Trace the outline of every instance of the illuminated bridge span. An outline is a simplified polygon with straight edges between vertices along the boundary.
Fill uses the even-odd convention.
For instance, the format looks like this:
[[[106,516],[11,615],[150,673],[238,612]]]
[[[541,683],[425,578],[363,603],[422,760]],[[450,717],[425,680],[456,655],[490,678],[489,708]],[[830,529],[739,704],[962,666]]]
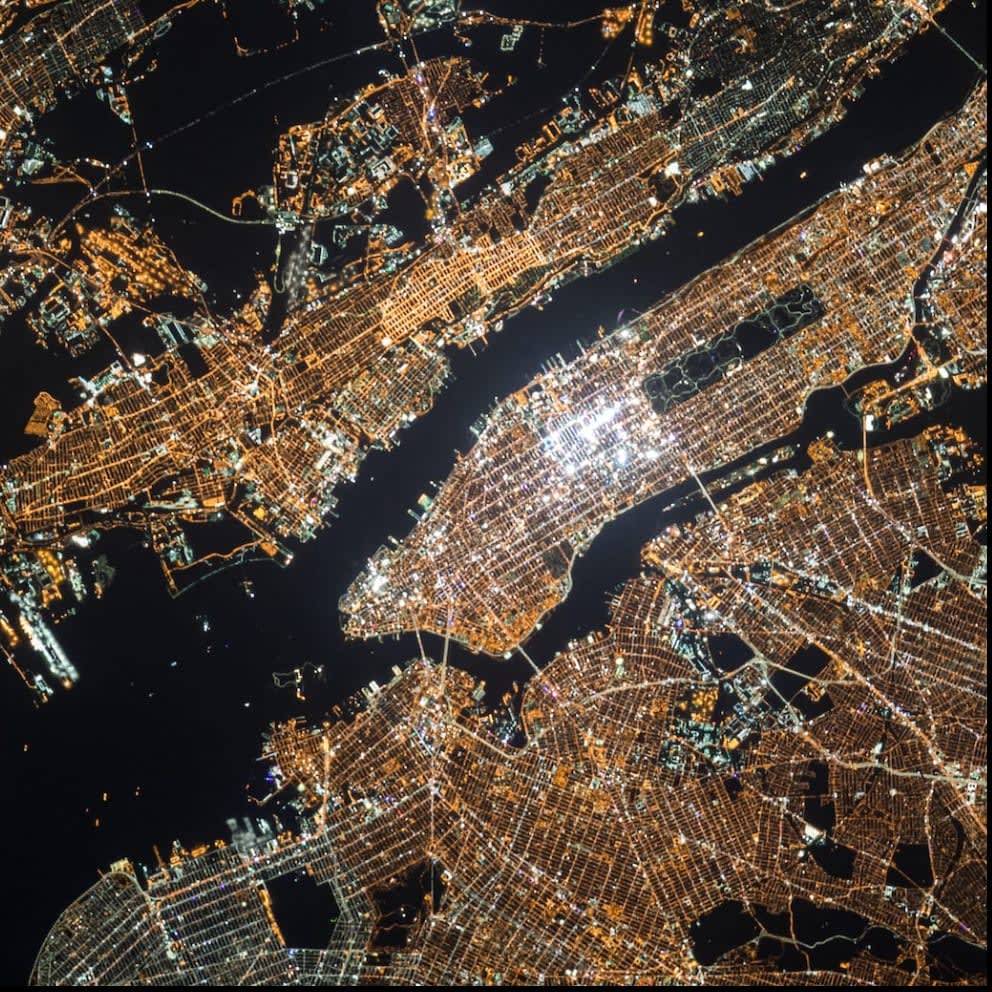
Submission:
[[[297,721],[273,727],[265,748],[270,778],[303,819],[302,832],[275,837],[266,824],[234,829],[233,843],[177,850],[147,878],[125,861],[64,912],[44,943],[31,982],[40,985],[473,985],[821,985],[983,984],[985,941],[987,770],[985,549],[976,538],[985,521],[979,449],[959,431],[939,428],[870,451],[867,461],[821,441],[807,471],[756,482],[679,532],[662,532],[643,549],[647,573],[628,582],[611,604],[610,625],[571,644],[531,678],[518,708],[483,716],[469,675],[420,658],[384,687],[369,686],[352,718],[313,726]],[[308,944],[293,922],[308,912],[324,915]]]
[[[739,462],[761,446],[786,443],[802,422],[805,403],[813,391],[852,382],[853,375],[905,355],[910,385],[899,396],[905,410],[919,409],[948,382],[972,388],[984,381],[985,330],[984,169],[986,93],[983,83],[957,115],[940,124],[899,161],[869,163],[866,175],[687,285],[633,323],[600,340],[572,362],[557,365],[492,410],[475,446],[458,462],[413,530],[396,548],[381,547],[341,600],[349,635],[369,637],[416,629],[457,637],[473,649],[496,654],[512,650],[569,591],[571,564],[605,524],[634,505],[712,470]],[[934,266],[927,314],[940,333],[940,349],[917,348],[914,332],[918,323],[912,291],[920,273]],[[890,388],[880,380],[865,397],[895,411]],[[957,231],[955,253],[934,254],[951,231]],[[728,315],[753,314],[727,331]],[[867,428],[885,418],[865,408]]]

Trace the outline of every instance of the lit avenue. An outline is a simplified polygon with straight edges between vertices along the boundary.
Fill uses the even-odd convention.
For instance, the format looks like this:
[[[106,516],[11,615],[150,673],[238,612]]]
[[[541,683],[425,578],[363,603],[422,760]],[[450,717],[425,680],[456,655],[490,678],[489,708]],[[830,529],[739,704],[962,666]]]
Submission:
[[[614,7],[448,0],[257,0],[0,0],[0,368],[14,432],[0,458],[0,660],[34,723],[17,718],[11,810],[44,838],[41,793],[58,793],[60,846],[32,842],[29,871],[43,917],[18,981],[35,986],[580,985],[987,987],[987,81],[978,43],[947,28],[967,0],[637,0]],[[154,822],[192,811],[201,842],[164,845],[128,817],[130,845],[81,881],[55,877],[89,851],[69,815],[72,769],[113,764],[119,754],[23,773],[46,747],[83,748],[71,709],[95,675],[129,681],[129,696],[103,684],[85,727],[133,762],[127,776],[171,793]],[[890,111],[919,123],[883,155],[849,124],[884,78],[929,39],[970,73],[937,114],[904,99]],[[423,493],[422,451],[450,450],[440,420],[468,367],[493,375],[463,425],[472,437]],[[257,769],[218,840],[199,766],[220,768],[242,790],[253,755],[230,767],[247,729],[262,740]],[[179,51],[191,54],[185,86],[204,90],[203,107],[170,106],[159,129],[151,81]],[[222,170],[224,201],[175,182],[162,148],[213,133],[186,172]],[[797,188],[832,154],[851,161],[769,218],[759,190],[786,174]],[[144,559],[156,572],[127,623],[114,619],[112,585]],[[493,383],[516,328],[537,329],[520,377]],[[287,605],[301,610],[326,656],[308,660]],[[600,617],[588,616],[586,577],[606,556]],[[163,629],[190,601],[201,646]],[[213,79],[198,24],[230,44]],[[387,505],[414,517],[407,534],[388,534]],[[595,292],[616,324],[582,315]],[[104,155],[94,113],[120,141]],[[264,151],[262,173],[231,128]],[[109,798],[84,808],[95,831]],[[237,606],[204,591],[235,585]]]

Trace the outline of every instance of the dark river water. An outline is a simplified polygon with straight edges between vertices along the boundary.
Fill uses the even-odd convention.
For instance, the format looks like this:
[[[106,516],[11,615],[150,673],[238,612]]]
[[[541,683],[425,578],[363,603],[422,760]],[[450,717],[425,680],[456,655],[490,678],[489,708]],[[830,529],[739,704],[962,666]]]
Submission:
[[[512,319],[481,354],[453,356],[454,378],[432,412],[406,432],[397,451],[369,455],[357,484],[341,489],[337,520],[315,540],[297,548],[292,566],[239,565],[170,600],[157,563],[136,533],[118,532],[100,540],[118,575],[107,595],[58,627],[57,634],[82,675],[77,686],[38,710],[11,672],[0,687],[3,769],[7,777],[2,814],[5,927],[0,943],[0,984],[24,982],[38,946],[58,913],[119,856],[150,863],[152,843],[166,850],[175,837],[190,845],[225,835],[225,818],[251,814],[244,788],[255,776],[260,736],[270,722],[301,713],[316,716],[372,680],[388,681],[391,666],[418,653],[411,637],[379,644],[345,642],[338,626],[337,599],[387,533],[401,538],[412,524],[406,512],[432,480],[441,482],[472,439],[467,429],[494,400],[526,383],[550,355],[575,353],[575,341],[631,315],[861,172],[862,162],[883,152],[899,152],[960,103],[978,77],[976,69],[933,29],[914,41],[903,59],[883,69],[842,123],[729,202],[713,201],[683,209],[674,231],[606,272],[560,289],[542,313],[532,308]],[[269,181],[274,138],[289,124],[322,117],[331,85],[343,92],[396,62],[383,52],[360,56],[286,79],[186,128],[204,113],[298,69],[376,37],[372,23],[360,21],[305,35],[299,44],[250,59],[235,58],[228,25],[211,5],[180,19],[159,45],[160,69],[131,94],[139,134],[157,136],[181,129],[144,156],[149,185],[184,191],[224,212],[235,194]],[[665,500],[651,500],[606,527],[574,570],[574,592],[527,647],[540,664],[573,636],[605,622],[607,593],[637,571],[639,546],[660,527]],[[183,261],[208,280],[212,304],[221,311],[253,285],[253,272],[270,264],[275,236],[266,228],[230,227],[176,200],[152,204],[161,232]],[[0,332],[0,460],[26,449],[22,428],[38,389],[66,394],[67,365],[36,348],[24,323],[14,321]],[[63,156],[93,155],[110,162],[128,154],[130,131],[86,94],[57,108],[40,127]],[[984,61],[986,7],[957,0],[940,22]],[[450,660],[484,679],[496,695],[529,671],[524,663],[481,659],[453,647]],[[555,67],[546,84],[549,99],[573,84],[601,46],[576,42],[575,64]],[[274,684],[273,675],[307,664],[324,666],[325,678],[308,680],[305,704]],[[954,398],[945,416],[975,426],[984,408],[985,394]],[[811,414],[802,436],[843,426],[839,404],[826,403]],[[56,217],[71,205],[54,187],[41,187],[32,203]]]

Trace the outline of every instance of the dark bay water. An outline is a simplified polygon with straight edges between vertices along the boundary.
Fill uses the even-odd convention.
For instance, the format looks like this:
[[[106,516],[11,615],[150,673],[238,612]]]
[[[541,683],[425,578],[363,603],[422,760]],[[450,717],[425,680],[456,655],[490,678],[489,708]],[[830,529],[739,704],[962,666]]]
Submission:
[[[223,835],[225,818],[253,813],[244,791],[267,723],[303,712],[315,717],[371,680],[386,681],[391,666],[417,654],[412,637],[382,644],[345,642],[339,630],[336,604],[340,594],[386,535],[404,536],[411,522],[405,510],[453,465],[453,449],[468,450],[470,425],[493,401],[527,382],[551,354],[573,354],[575,341],[634,313],[858,174],[864,161],[883,152],[899,152],[960,103],[977,77],[975,69],[935,30],[915,40],[903,60],[884,68],[840,125],[729,202],[712,201],[682,210],[674,231],[608,271],[560,289],[542,313],[531,309],[514,318],[478,357],[454,355],[455,378],[432,412],[406,432],[397,451],[369,455],[357,484],[340,490],[339,519],[316,540],[298,548],[290,569],[254,564],[228,570],[171,601],[157,563],[136,533],[118,532],[100,542],[119,574],[107,595],[58,628],[59,638],[82,674],[79,684],[38,711],[11,672],[0,687],[3,768],[8,776],[2,820],[7,918],[0,946],[0,983],[23,982],[44,934],[62,908],[96,879],[96,872],[123,855],[148,863],[153,842],[165,851],[175,837],[191,844]],[[331,83],[371,78],[379,65],[398,66],[379,54],[304,74],[253,96],[162,143],[144,159],[150,185],[182,190],[223,212],[234,195],[268,181],[274,139],[289,124],[322,116]],[[161,70],[134,90],[135,118],[141,134],[162,135],[269,80],[347,48],[349,36],[325,32],[259,60],[238,60],[214,8],[203,8],[180,20],[161,44]],[[607,593],[637,571],[639,547],[659,527],[663,503],[655,499],[607,526],[575,569],[573,594],[527,647],[534,659],[544,661],[569,638],[605,621]],[[231,227],[171,201],[153,207],[162,233],[184,261],[209,281],[212,301],[221,309],[252,284],[252,270],[268,265],[274,238],[268,230]],[[71,373],[35,347],[23,323],[9,323],[0,334],[1,460],[26,449],[21,430],[35,393]],[[102,141],[127,144],[127,132],[92,98],[82,97],[55,111],[42,127],[55,143],[85,155]],[[985,8],[957,0],[940,22],[984,60]],[[451,660],[501,688],[527,677],[526,663],[485,660],[453,648]],[[325,666],[326,680],[311,680],[305,705],[271,677],[308,663]],[[838,412],[824,408],[805,430],[827,429]],[[360,22],[350,28],[357,43],[372,31]],[[253,581],[251,600],[241,584]]]

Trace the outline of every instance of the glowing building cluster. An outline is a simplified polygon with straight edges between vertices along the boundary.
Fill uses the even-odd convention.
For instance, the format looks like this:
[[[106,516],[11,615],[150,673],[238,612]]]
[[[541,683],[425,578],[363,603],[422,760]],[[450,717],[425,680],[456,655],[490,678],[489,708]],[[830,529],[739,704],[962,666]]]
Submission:
[[[806,473],[776,475],[680,531],[661,535],[644,549],[648,572],[628,583],[613,602],[610,627],[570,645],[530,681],[521,704],[519,748],[498,739],[472,711],[471,679],[463,673],[419,659],[383,688],[372,685],[354,718],[313,728],[297,721],[273,727],[265,752],[274,782],[305,818],[303,831],[176,853],[141,885],[128,862],[65,911],[39,953],[33,984],[484,984],[881,985],[965,980],[941,951],[945,941],[985,942],[985,548],[971,533],[986,520],[970,475],[981,470],[972,442],[943,428],[872,451],[869,463],[821,443]],[[268,889],[276,879],[300,871],[332,891],[339,915],[325,948],[297,948],[287,943]],[[813,963],[822,932],[809,916],[842,912],[846,936],[831,967]],[[726,640],[744,649],[728,664]],[[755,955],[760,937],[779,950]],[[924,575],[923,559],[942,564]]]
[[[731,466],[765,444],[784,444],[802,420],[804,404],[813,390],[843,383],[862,368],[902,360],[912,376],[898,394],[926,400],[948,382],[977,385],[984,380],[986,179],[983,163],[986,93],[983,84],[959,113],[942,123],[901,160],[868,163],[865,176],[681,289],[629,325],[598,341],[572,362],[557,364],[490,412],[475,446],[458,463],[411,534],[395,548],[381,547],[341,601],[349,634],[368,637],[417,628],[454,636],[474,649],[497,653],[513,649],[568,592],[572,563],[607,522],[647,498],[718,467]]]
[[[32,322],[40,338],[77,352],[115,330],[113,316],[143,306],[163,345],[153,353],[127,354],[76,384],[78,403],[49,422],[43,442],[0,469],[0,561],[43,545],[65,551],[73,537],[117,527],[139,528],[159,556],[171,590],[181,589],[211,567],[251,554],[290,562],[293,542],[311,539],[334,509],[339,484],[354,478],[369,447],[394,445],[399,430],[428,410],[449,374],[445,348],[468,345],[501,328],[503,320],[570,279],[609,265],[666,229],[680,205],[733,192],[837,122],[867,76],[893,57],[945,3],[923,6],[856,0],[839,15],[832,1],[818,0],[785,8],[722,2],[702,11],[687,3],[655,45],[654,5],[647,3],[629,21],[636,57],[622,76],[602,78],[567,95],[562,107],[513,150],[517,163],[497,173],[486,165],[499,140],[472,131],[472,113],[503,91],[465,58],[430,59],[333,102],[323,121],[292,126],[279,140],[272,186],[254,194],[266,219],[288,238],[276,273],[234,314],[211,316],[198,297],[203,284],[165,257],[152,235],[134,228],[85,233],[83,256],[38,267],[61,237],[49,220],[34,221],[11,196],[0,202],[0,244],[11,249],[10,273],[0,277],[0,312],[39,292],[46,274],[58,275],[59,285],[38,303]],[[407,234],[385,220],[391,194],[402,187],[423,199],[425,230]],[[413,17],[446,25],[452,11],[436,3],[416,14],[380,4],[380,20],[388,34]],[[322,269],[329,247],[314,241],[314,222],[330,216],[339,220],[336,264]],[[205,524],[226,518],[242,525],[243,542],[219,549]],[[177,289],[195,305],[194,317],[155,311],[164,293]],[[549,568],[566,571],[580,534],[549,550]],[[459,31],[486,30],[501,19],[475,11],[459,16]],[[620,443],[612,471],[627,476],[642,455]],[[121,5],[89,5],[89,23],[123,15]],[[274,318],[272,289],[286,291],[288,313]],[[118,246],[132,242],[140,261],[124,263]],[[582,386],[566,390],[562,404],[584,402]],[[606,397],[591,416],[600,418],[620,400]],[[471,175],[479,179],[477,193],[465,192]],[[13,167],[23,169],[27,153],[22,147]],[[126,44],[126,32],[104,41]],[[606,12],[603,32],[618,19]]]
[[[317,723],[274,723],[264,739],[267,816],[230,824],[232,840],[174,849],[151,870],[124,858],[59,916],[37,955],[31,985],[714,985],[980,985],[987,940],[987,501],[983,445],[947,413],[949,398],[974,397],[987,380],[987,85],[980,83],[960,108],[900,157],[868,161],[860,177],[535,379],[492,409],[407,538],[375,553],[340,601],[348,634],[365,637],[428,631],[447,639],[440,664],[421,654]],[[78,355],[135,307],[163,346],[75,379],[76,407],[40,391],[24,431],[39,444],[0,469],[0,650],[43,697],[52,687],[14,657],[26,642],[66,686],[77,674],[48,625],[109,584],[114,570],[86,554],[103,529],[127,525],[146,534],[174,591],[203,563],[257,550],[288,564],[291,541],[313,537],[371,446],[392,446],[401,427],[426,411],[448,375],[446,347],[471,344],[567,279],[607,265],[664,231],[681,204],[731,192],[838,120],[866,77],[944,6],[890,1],[682,4],[667,22],[653,0],[603,10],[597,29],[607,41],[630,34],[629,70],[576,91],[515,149],[516,165],[491,176],[492,139],[472,132],[472,113],[503,92],[468,58],[430,58],[334,101],[321,121],[290,126],[277,143],[272,184],[239,196],[234,212],[275,226],[286,255],[237,312],[216,318],[202,301],[203,286],[129,213],[76,231],[76,246],[11,198],[0,199],[0,316],[23,308],[41,343]],[[482,684],[448,664],[448,638],[495,655],[514,651],[569,592],[574,561],[619,513],[662,493],[681,511],[641,548],[641,569],[612,596],[606,629],[586,631],[546,662],[496,716]],[[134,7],[72,0],[9,34],[0,4],[0,66],[12,51],[37,80],[62,10],[90,11],[93,26],[57,35],[78,57],[58,86],[80,86],[105,49],[126,43],[141,24]],[[500,29],[503,52],[519,43],[525,22],[440,1],[379,0],[375,11],[388,43],[416,31]],[[299,939],[285,881],[325,895],[320,938]],[[427,233],[409,236],[383,219],[398,189],[421,194]],[[848,430],[812,430],[814,395],[842,386]],[[244,525],[245,543],[225,554],[199,543],[200,525],[226,518]],[[335,265],[313,233],[326,218],[335,219]],[[193,304],[185,319],[155,307],[165,293]],[[58,87],[39,82],[35,109],[46,109]],[[0,88],[0,128],[16,110]],[[281,677],[300,689],[303,667]],[[59,281],[42,264],[51,247]]]

